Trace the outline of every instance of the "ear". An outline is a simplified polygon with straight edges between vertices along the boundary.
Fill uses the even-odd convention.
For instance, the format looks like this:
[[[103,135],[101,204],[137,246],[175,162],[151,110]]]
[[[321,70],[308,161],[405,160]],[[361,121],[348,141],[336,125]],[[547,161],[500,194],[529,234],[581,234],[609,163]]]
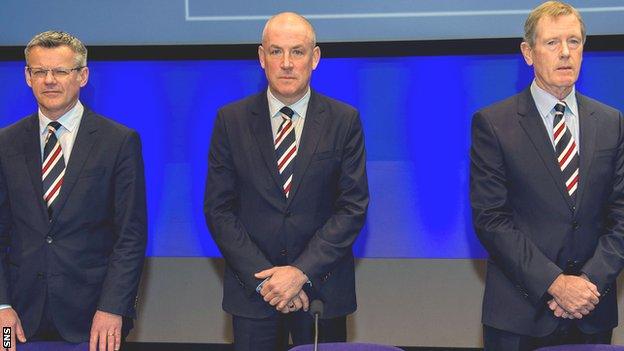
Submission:
[[[81,71],[80,69],[79,75],[80,87],[84,87],[87,84],[89,76],[89,69],[88,67],[84,67]]]
[[[262,45],[259,45],[258,50],[258,55],[261,67],[264,69],[265,69],[265,54],[264,49]]]
[[[523,41],[520,46],[521,51],[525,61],[527,65],[532,66],[533,64],[532,53],[532,49],[530,46],[527,42]]]
[[[321,56],[321,51],[319,46],[315,46],[313,50],[313,59],[312,68],[313,70],[316,69],[316,68],[319,63]]]
[[[28,67],[25,67],[24,71],[25,77],[26,82],[28,86],[32,88],[32,81],[30,75],[28,71]]]

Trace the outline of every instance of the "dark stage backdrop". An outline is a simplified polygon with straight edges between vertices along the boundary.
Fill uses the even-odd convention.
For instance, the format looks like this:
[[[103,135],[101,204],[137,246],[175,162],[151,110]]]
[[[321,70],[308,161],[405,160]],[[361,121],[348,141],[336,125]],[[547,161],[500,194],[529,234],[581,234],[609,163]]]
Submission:
[[[324,58],[313,76],[313,86],[319,91],[360,108],[366,139],[371,202],[367,224],[355,247],[357,257],[428,258],[483,258],[486,254],[472,232],[468,196],[468,176],[471,115],[478,109],[518,92],[530,83],[532,72],[524,63],[519,54],[507,55],[466,55],[415,57]],[[219,253],[206,228],[202,208],[208,146],[216,111],[220,106],[264,89],[266,81],[256,60],[197,60],[193,61],[93,61],[89,63],[91,78],[80,99],[89,107],[137,130],[142,137],[146,167],[149,209],[149,256],[199,256],[218,257]],[[620,109],[624,109],[624,52],[590,52],[585,54],[578,90]],[[24,63],[19,61],[0,62],[0,126],[5,126],[36,110],[36,104],[24,80]]]

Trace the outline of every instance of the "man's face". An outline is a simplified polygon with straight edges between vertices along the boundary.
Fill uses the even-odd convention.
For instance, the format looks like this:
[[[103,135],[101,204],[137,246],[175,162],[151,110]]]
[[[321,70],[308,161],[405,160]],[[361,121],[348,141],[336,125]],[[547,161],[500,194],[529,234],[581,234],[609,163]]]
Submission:
[[[37,76],[32,73],[39,69],[62,69],[66,70],[75,68],[78,66],[75,59],[76,54],[68,46],[62,46],[54,48],[33,47],[28,56],[28,66],[25,72],[27,84],[32,88],[35,97],[41,110],[45,116],[51,119],[57,119],[72,108],[78,99],[80,88],[86,85],[88,78],[88,68],[84,68],[80,70],[72,70],[66,75],[48,72],[43,76]],[[31,69],[30,73],[28,67]]]
[[[304,96],[310,83],[311,73],[317,66],[320,59],[320,49],[312,46],[312,36],[311,29],[303,22],[299,20],[283,20],[278,18],[270,24],[265,33],[263,44],[259,47],[258,52],[261,65],[265,72],[271,91],[275,97],[285,104],[292,104]]]
[[[554,18],[549,16],[543,17],[537,22],[534,47],[530,47],[527,42],[522,43],[521,47],[524,58],[528,65],[533,65],[536,82],[542,89],[561,99],[569,94],[578,77],[581,66],[583,49],[583,41],[580,22],[575,15],[571,14]]]

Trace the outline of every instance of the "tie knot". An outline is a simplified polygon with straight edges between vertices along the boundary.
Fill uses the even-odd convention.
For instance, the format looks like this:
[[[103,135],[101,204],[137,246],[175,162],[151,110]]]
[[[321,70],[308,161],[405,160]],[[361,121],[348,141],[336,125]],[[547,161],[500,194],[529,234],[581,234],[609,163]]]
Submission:
[[[563,114],[565,110],[566,105],[565,102],[562,101],[558,101],[554,108],[557,114],[558,113],[559,113]]]
[[[293,117],[294,113],[294,111],[290,108],[286,106],[285,106],[281,108],[280,111],[283,115],[286,115],[290,120]]]
[[[54,132],[55,132],[62,126],[59,122],[55,121],[48,123],[48,129]]]

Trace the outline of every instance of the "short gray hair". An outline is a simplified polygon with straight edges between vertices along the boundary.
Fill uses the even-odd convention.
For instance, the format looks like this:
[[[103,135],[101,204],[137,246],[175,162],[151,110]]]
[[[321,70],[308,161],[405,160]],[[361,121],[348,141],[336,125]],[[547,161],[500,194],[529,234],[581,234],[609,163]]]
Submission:
[[[60,31],[47,31],[35,35],[27,45],[24,51],[26,61],[28,64],[28,59],[30,52],[34,47],[53,48],[64,46],[69,47],[75,54],[75,60],[77,65],[84,68],[87,64],[87,50],[83,43],[76,37],[66,32]]]
[[[583,44],[585,43],[586,35],[586,27],[579,12],[572,6],[566,3],[559,1],[547,1],[532,10],[527,19],[524,26],[524,41],[529,44],[530,47],[534,47],[536,35],[536,28],[538,23],[541,18],[546,17],[556,18],[560,16],[574,15],[578,20],[580,24]]]

